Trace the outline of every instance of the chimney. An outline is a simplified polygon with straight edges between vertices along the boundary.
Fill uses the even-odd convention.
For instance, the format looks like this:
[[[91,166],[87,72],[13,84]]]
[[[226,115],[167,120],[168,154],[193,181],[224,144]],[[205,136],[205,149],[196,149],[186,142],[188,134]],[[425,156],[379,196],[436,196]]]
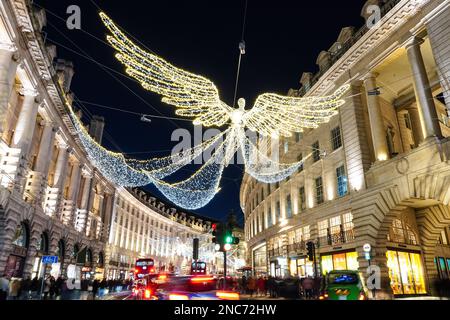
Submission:
[[[102,141],[103,134],[105,123],[104,117],[94,115],[90,123],[89,128],[89,133],[94,140],[101,145]]]
[[[58,77],[58,79],[65,92],[66,93],[70,92],[70,88],[72,80],[74,73],[74,66],[72,62],[71,61],[67,61],[63,59],[57,59],[55,67]]]

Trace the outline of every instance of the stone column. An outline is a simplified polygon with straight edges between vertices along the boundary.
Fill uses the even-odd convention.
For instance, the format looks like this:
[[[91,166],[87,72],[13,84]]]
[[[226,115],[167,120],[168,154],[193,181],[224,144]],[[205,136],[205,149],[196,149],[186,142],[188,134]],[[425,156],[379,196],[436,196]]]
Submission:
[[[19,60],[19,54],[15,52],[15,48],[11,45],[0,44],[0,137],[4,130],[5,121],[7,113],[9,100],[13,89],[16,72]]]
[[[37,91],[28,89],[22,89],[22,93],[24,96],[22,106],[15,129],[12,143],[12,147],[22,149],[22,154],[27,158],[33,136],[36,123],[36,119],[38,111],[38,107],[40,102]]]
[[[53,146],[55,135],[56,130],[51,122],[47,122],[44,124],[44,128],[40,143],[37,157],[35,166],[29,174],[26,185],[26,190],[33,196],[35,201],[37,205],[42,206],[42,197],[45,192],[47,185],[47,179],[50,161],[52,156]]]
[[[434,9],[432,14],[427,17],[426,26],[437,67],[440,78],[447,107],[450,111],[450,50],[447,49],[450,47],[450,4],[448,1],[444,1],[435,9]]]
[[[46,177],[48,174],[49,167],[53,149],[53,144],[55,137],[56,129],[52,122],[47,121],[44,125],[44,128],[41,140],[34,170],[42,173]]]
[[[67,144],[64,143],[60,143],[58,147],[59,150],[56,163],[54,175],[54,181],[53,186],[54,188],[58,188],[60,189],[64,187],[64,181],[66,177],[66,172],[68,165],[68,160],[69,148]]]
[[[79,188],[81,177],[81,166],[79,162],[75,161],[73,164],[73,168],[70,179],[69,194],[69,200],[76,202],[78,196]]]
[[[414,139],[415,147],[417,147],[424,139],[423,134],[420,117],[418,109],[416,105],[413,105],[411,108],[407,108],[411,121],[411,123]]]
[[[81,203],[79,208],[77,208],[76,228],[79,232],[83,232],[85,235],[87,224],[89,199],[92,181],[92,177],[89,173],[83,172],[84,183],[83,188],[81,191],[82,193]]]
[[[79,161],[74,160],[72,164],[72,171],[70,176],[70,180],[68,194],[67,199],[63,199],[64,203],[63,212],[63,220],[66,224],[75,225],[76,217],[76,203],[78,195],[81,176],[81,169]]]
[[[372,91],[377,87],[376,81],[377,73],[369,73],[364,80],[364,85],[365,85],[368,108],[369,118],[374,150],[375,159],[378,161],[383,161],[388,159],[388,154],[389,154],[387,145],[385,128],[381,112],[381,108],[379,99],[379,95],[372,95],[368,93]]]
[[[424,139],[433,138],[433,137],[442,138],[441,130],[437,114],[431,89],[421,51],[420,46],[424,41],[421,39],[414,37],[408,41],[406,48],[411,70],[413,75],[414,89],[418,106],[419,115],[421,120],[422,130]]]
[[[53,185],[48,188],[48,193],[46,197],[46,201],[45,205],[46,209],[46,213],[51,216],[57,216],[59,219],[61,215],[62,195],[62,189],[64,186],[64,181],[66,176],[66,172],[68,164],[68,145],[64,143],[59,143],[58,147],[59,149],[54,175]]]

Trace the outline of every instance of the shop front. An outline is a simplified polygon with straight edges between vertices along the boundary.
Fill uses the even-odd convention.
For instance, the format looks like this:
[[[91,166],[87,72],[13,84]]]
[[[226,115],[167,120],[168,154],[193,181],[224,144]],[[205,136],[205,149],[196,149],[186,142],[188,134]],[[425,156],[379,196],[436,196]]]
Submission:
[[[284,257],[279,257],[274,260],[271,260],[270,265],[270,275],[274,277],[281,278],[288,277],[289,273],[288,258]]]
[[[437,257],[436,259],[435,257],[435,264],[438,271],[439,280],[440,279],[449,279],[450,277],[450,258],[441,257]]]
[[[389,270],[390,284],[394,295],[422,295],[427,293],[425,283],[423,264],[421,254],[418,252],[399,251],[394,249],[390,250],[386,251],[387,261],[387,265]]]
[[[267,253],[266,246],[265,244],[253,250],[253,268],[255,276],[263,276],[267,275],[268,271],[267,264]]]
[[[322,254],[320,258],[322,274],[325,275],[329,272],[335,270],[359,270],[359,264],[357,260],[358,256],[357,251],[348,251],[346,252],[339,252],[327,254]]]
[[[27,224],[22,223],[17,227],[15,235],[13,239],[12,248],[12,253],[8,256],[4,273],[9,277],[16,277],[20,278],[23,277],[23,271],[28,251],[29,245],[29,229]]]
[[[289,263],[289,268],[290,274],[293,278],[294,277],[304,278],[309,276],[313,277],[314,275],[314,266],[312,261],[309,261],[307,257],[291,257]]]

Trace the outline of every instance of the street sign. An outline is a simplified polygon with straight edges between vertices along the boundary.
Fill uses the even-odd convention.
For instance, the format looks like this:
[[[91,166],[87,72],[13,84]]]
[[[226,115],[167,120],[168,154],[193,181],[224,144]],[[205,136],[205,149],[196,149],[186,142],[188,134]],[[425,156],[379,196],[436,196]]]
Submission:
[[[368,244],[364,244],[363,249],[363,251],[368,253],[369,252],[371,251],[371,245],[367,243]]]
[[[371,260],[371,256],[369,252],[365,252],[365,259],[367,260]]]
[[[43,256],[42,259],[42,263],[45,264],[53,264],[58,262],[58,256]]]

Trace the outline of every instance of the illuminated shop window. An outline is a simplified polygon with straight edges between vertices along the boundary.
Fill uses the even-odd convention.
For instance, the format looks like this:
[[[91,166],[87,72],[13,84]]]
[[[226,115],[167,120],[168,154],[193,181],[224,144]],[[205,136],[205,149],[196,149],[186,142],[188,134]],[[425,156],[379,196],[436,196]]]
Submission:
[[[387,265],[389,269],[389,274],[391,287],[395,295],[403,295],[426,294],[424,275],[421,257],[421,255],[417,253],[394,251],[389,250],[386,254],[387,258]]]

